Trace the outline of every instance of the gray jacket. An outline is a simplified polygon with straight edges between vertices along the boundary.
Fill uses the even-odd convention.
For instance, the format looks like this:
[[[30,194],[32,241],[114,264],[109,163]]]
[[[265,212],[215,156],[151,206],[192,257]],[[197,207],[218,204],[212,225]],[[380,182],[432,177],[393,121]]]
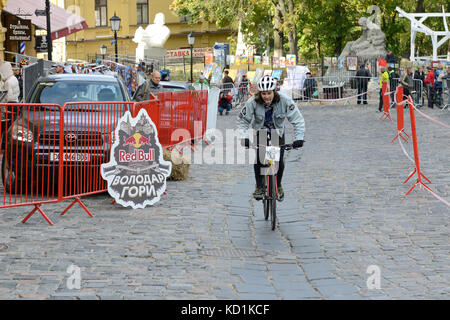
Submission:
[[[136,91],[133,97],[133,100],[138,101],[145,101],[150,99],[150,93],[154,92],[165,91],[159,83],[156,85],[149,79],[139,86]]]
[[[401,82],[401,84],[409,89],[410,91],[413,90],[414,84],[413,76],[411,73],[411,75],[406,72]]]
[[[294,127],[294,140],[304,140],[305,122],[303,117],[294,101],[289,97],[281,93],[280,94],[280,101],[273,106],[273,113],[274,125],[277,131],[280,136],[284,134],[284,122],[286,118]],[[238,116],[237,122],[237,126],[241,133],[241,138],[248,138],[248,130],[251,126],[255,130],[263,129],[265,117],[265,108],[264,104],[260,104],[255,101],[255,95],[248,100]]]

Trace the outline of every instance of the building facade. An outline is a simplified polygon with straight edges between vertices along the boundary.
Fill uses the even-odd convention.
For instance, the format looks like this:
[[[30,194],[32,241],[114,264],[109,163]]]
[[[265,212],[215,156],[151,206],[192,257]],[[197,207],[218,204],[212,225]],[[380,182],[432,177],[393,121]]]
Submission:
[[[104,44],[107,48],[107,55],[114,55],[115,47],[113,43],[114,33],[111,28],[109,19],[115,14],[121,19],[121,26],[118,32],[118,55],[135,56],[137,45],[132,40],[138,27],[141,26],[145,29],[148,24],[153,24],[155,15],[160,12],[165,15],[165,24],[171,31],[170,37],[163,47],[167,50],[189,48],[187,36],[192,30],[196,36],[194,48],[212,48],[216,42],[226,43],[232,31],[228,29],[219,29],[213,24],[206,22],[192,26],[189,25],[184,17],[177,16],[169,7],[173,0],[65,0],[65,8],[86,19],[89,28],[66,37],[66,55],[67,59],[86,61],[88,57],[100,55],[100,47]]]

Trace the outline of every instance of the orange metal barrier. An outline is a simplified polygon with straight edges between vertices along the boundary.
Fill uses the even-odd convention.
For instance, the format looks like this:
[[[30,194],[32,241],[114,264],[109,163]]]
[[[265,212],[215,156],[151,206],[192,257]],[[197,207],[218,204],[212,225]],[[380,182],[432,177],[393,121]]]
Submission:
[[[144,107],[157,127],[160,142],[165,148],[184,141],[172,141],[172,132],[177,129],[187,129],[191,134],[191,139],[202,138],[206,130],[207,100],[207,91],[179,91],[155,93],[151,100],[137,103],[128,102],[82,102],[66,103],[61,107],[55,104],[1,104],[1,123],[0,127],[1,147],[1,175],[2,183],[0,208],[4,208],[30,205],[35,207],[21,222],[25,223],[37,210],[51,226],[53,223],[40,207],[43,203],[58,202],[68,199],[74,199],[60,215],[64,215],[76,202],[80,204],[90,217],[94,216],[81,201],[81,197],[107,191],[107,182],[102,179],[100,171],[101,164],[109,162],[111,149],[115,136],[115,130],[119,120],[129,109],[134,117]],[[196,130],[194,123],[200,121],[201,130]]]
[[[26,222],[38,210],[49,224],[53,224],[40,207],[44,203],[56,202],[60,200],[57,188],[59,176],[58,168],[54,163],[54,158],[61,156],[62,151],[59,147],[61,140],[54,137],[60,137],[63,129],[63,114],[62,109],[59,105],[51,104],[1,104],[1,124],[0,128],[1,144],[1,174],[2,184],[0,209],[17,206],[34,205],[35,207],[21,222]]]
[[[114,132],[120,118],[124,115],[127,110],[132,110],[134,103],[118,102],[93,102],[81,103],[78,102],[74,103],[67,103],[63,105],[64,121],[64,138],[61,145],[64,151],[62,165],[59,167],[61,176],[60,185],[61,200],[70,199],[75,199],[60,215],[64,215],[77,201],[92,218],[91,213],[83,204],[79,199],[83,196],[90,195],[107,191],[107,182],[102,179],[100,171],[101,164],[109,162],[111,147],[114,142]]]
[[[382,96],[383,110],[383,114],[380,119],[385,120],[388,118],[392,120],[391,116],[390,115],[389,95],[388,92],[388,85],[386,82],[382,82]]]
[[[407,101],[411,106],[410,108],[411,127],[413,146],[415,167],[413,171],[403,183],[405,183],[417,172],[417,177],[416,182],[409,190],[406,194],[407,195],[418,185],[420,185],[430,190],[432,190],[422,181],[422,177],[430,183],[432,182],[422,173],[420,168],[419,157],[417,137],[415,119],[415,114],[412,99],[410,95]]]
[[[397,135],[391,142],[391,143],[395,141],[398,137],[402,138],[406,143],[408,141],[407,140],[402,134],[406,135],[409,139],[409,135],[404,131],[404,114],[403,109],[406,102],[406,101],[403,100],[403,88],[401,85],[396,88],[396,93],[397,113]]]
[[[158,129],[158,139],[163,147],[169,147],[184,142],[179,139],[174,141],[171,134],[178,129],[185,129],[189,131],[192,140],[203,138],[206,131],[206,126],[208,102],[208,91],[204,90],[198,90],[196,91],[188,91],[158,92],[152,93],[152,99],[135,104],[132,114],[136,116],[142,108],[144,108]],[[196,129],[196,122],[200,124]]]

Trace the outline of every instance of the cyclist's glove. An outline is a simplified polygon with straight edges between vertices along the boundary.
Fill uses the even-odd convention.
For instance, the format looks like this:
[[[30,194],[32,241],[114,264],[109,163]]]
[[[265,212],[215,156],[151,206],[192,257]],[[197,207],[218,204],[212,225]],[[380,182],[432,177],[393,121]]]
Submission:
[[[249,148],[250,146],[250,142],[248,138],[243,139],[241,141],[241,145],[245,147],[245,148]]]
[[[304,140],[295,140],[293,143],[293,147],[294,149],[301,148],[303,146]]]

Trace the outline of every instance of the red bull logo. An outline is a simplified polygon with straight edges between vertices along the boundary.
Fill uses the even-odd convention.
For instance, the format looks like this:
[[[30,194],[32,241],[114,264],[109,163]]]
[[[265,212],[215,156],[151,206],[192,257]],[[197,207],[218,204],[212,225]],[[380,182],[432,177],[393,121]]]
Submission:
[[[122,162],[136,162],[151,161],[155,161],[155,151],[152,147],[148,152],[144,152],[144,150],[134,150],[134,152],[133,153],[129,153],[123,150],[119,150],[119,161]]]
[[[134,135],[126,139],[125,140],[123,146],[132,145],[136,148],[140,148],[141,146],[146,145],[151,146],[150,139],[144,136],[139,133],[135,133]]]

